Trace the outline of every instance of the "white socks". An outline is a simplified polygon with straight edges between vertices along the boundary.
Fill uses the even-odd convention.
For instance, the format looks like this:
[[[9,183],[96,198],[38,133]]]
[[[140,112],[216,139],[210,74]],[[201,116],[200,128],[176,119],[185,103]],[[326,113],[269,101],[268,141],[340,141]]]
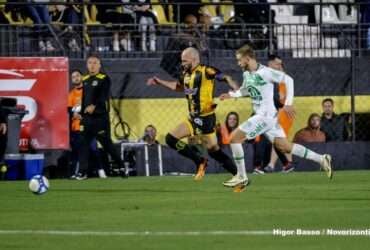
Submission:
[[[293,144],[292,150],[292,154],[302,158],[311,160],[320,164],[322,159],[322,155],[316,153],[299,144]]]
[[[231,144],[230,144],[233,156],[234,161],[237,167],[238,173],[238,175],[244,178],[247,178],[247,176],[244,159],[244,153],[243,149],[242,144],[238,143],[233,143]]]

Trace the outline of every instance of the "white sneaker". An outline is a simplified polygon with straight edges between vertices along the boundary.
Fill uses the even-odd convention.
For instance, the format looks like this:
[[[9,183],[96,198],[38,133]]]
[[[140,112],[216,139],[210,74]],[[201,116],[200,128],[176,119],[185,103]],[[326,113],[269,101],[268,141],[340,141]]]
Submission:
[[[105,179],[106,177],[107,179],[107,176],[104,170],[105,169],[100,169],[99,168],[98,173],[99,178]]]
[[[125,39],[127,38],[123,39],[120,41],[121,46],[123,47],[125,51],[129,52],[133,50],[132,49],[131,40],[129,38]]]
[[[149,48],[150,46],[150,51],[153,52],[157,51],[156,50],[156,40],[150,40],[150,44]]]
[[[39,49],[42,51],[46,51],[46,46],[44,42],[45,41],[39,41]]]
[[[120,50],[120,45],[118,40],[113,40],[113,51],[115,52],[119,52]]]
[[[240,184],[247,185],[248,181],[248,178],[245,176],[236,175],[231,178],[231,179],[224,182],[223,183],[224,186],[227,187],[234,187]]]
[[[322,158],[322,160],[320,164],[320,168],[325,171],[329,179],[332,179],[333,175],[333,171],[331,162],[332,160],[331,156],[328,154],[324,154]]]
[[[47,41],[46,44],[46,51],[51,52],[55,51],[56,50],[52,44],[51,41]]]

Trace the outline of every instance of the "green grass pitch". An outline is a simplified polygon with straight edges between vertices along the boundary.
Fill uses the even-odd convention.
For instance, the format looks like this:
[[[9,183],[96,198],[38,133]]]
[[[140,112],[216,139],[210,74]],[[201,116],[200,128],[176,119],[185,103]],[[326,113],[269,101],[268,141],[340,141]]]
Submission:
[[[335,173],[334,179],[329,181],[323,173],[313,172],[257,176],[249,175],[253,182],[244,193],[233,193],[231,189],[224,188],[220,183],[230,176],[224,175],[207,175],[202,182],[194,182],[191,177],[139,177],[127,179],[111,178],[105,180],[95,179],[80,182],[68,180],[51,180],[51,188],[45,195],[37,196],[28,191],[26,181],[8,182],[0,182],[0,250],[14,249],[77,250],[94,249],[172,249],[223,249],[227,250],[240,249],[272,249],[276,250],[303,249],[311,250],[320,249],[369,249],[370,236],[278,236],[271,233],[273,229],[316,229],[322,231],[328,228],[339,229],[370,229],[370,171],[341,171]],[[255,231],[263,235],[253,235]]]

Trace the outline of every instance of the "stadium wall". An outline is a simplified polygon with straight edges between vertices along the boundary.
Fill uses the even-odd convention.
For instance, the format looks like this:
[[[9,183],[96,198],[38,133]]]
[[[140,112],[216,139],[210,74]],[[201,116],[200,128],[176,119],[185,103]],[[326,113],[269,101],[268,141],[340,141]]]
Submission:
[[[160,66],[160,59],[153,58],[145,59],[124,59],[103,61],[104,70],[112,77],[112,136],[123,134],[120,127],[116,128],[118,114],[129,125],[132,131],[130,138],[135,139],[140,138],[143,134],[144,127],[149,124],[154,124],[157,128],[159,141],[163,143],[165,134],[182,120],[186,119],[187,111],[187,105],[182,93],[173,92],[161,87],[146,87],[146,79],[154,75],[168,79],[172,78]],[[314,112],[322,113],[321,101],[329,96],[335,100],[335,112],[340,113],[349,113],[351,109],[351,83],[353,70],[350,59],[285,59],[284,63],[287,70],[295,80],[295,107],[297,111],[297,117],[289,137],[292,138],[297,130],[306,126],[308,115]],[[345,142],[343,143],[326,143],[310,145],[319,152],[328,152],[333,154],[335,161],[336,169],[346,169],[369,168],[369,159],[368,150],[370,142]],[[365,58],[359,58],[356,63],[357,76],[355,88],[355,113],[370,113],[370,77],[367,72],[370,67],[370,61]],[[233,110],[239,113],[242,122],[251,115],[251,106],[248,97],[236,100],[230,100],[223,102],[216,100],[218,104],[217,111],[218,121],[223,122],[227,113]],[[193,164],[170,149],[165,147],[163,152],[165,172],[193,172]],[[219,68],[241,82],[241,72],[233,58],[210,58],[210,64]],[[317,170],[317,166],[306,162],[298,161],[301,170]],[[71,61],[71,68],[85,69],[85,61]],[[247,167],[251,169],[252,146],[247,146]],[[229,89],[223,84],[217,84],[215,96]],[[213,162],[209,172],[219,172],[224,171]],[[142,157],[138,156],[139,163]],[[144,164],[138,164],[140,168]],[[151,162],[156,160],[152,157]],[[138,170],[139,174],[144,174]]]
[[[370,169],[369,160],[370,162],[370,156],[368,149],[370,146],[370,142],[332,142],[330,143],[314,143],[306,144],[309,148],[321,153],[330,153],[333,157],[333,165],[335,170],[347,170]],[[162,150],[163,155],[162,159],[163,165],[163,173],[168,174],[193,173],[195,172],[195,165],[188,159],[180,155],[175,151],[163,145]],[[150,146],[148,151],[149,155],[149,175],[159,175],[157,147],[153,146]],[[319,166],[315,163],[307,160],[294,157],[293,161],[297,171],[319,171]],[[146,174],[144,157],[144,153],[143,149],[136,149],[136,169],[138,175],[143,176]],[[252,172],[254,167],[253,164],[253,148],[251,144],[244,144],[245,158],[245,165],[248,172]],[[207,169],[207,173],[222,173],[226,171],[217,162],[212,159],[210,159]],[[222,149],[231,156],[230,147],[226,146]],[[278,160],[276,168],[277,172],[281,169],[281,165]]]
[[[185,98],[144,98],[142,99],[113,99],[112,102],[112,136],[115,137],[115,132],[121,135],[121,131],[115,131],[115,126],[118,120],[116,116],[119,115],[114,111],[119,109],[119,114],[122,119],[129,124],[132,134],[130,139],[136,139],[142,136],[145,126],[152,123],[157,129],[158,133],[158,140],[163,143],[166,133],[172,129],[180,122],[186,119],[187,115],[187,106]],[[322,113],[321,102],[326,96],[315,96],[313,97],[296,97],[294,104],[297,114],[292,130],[289,136],[291,139],[296,131],[306,126],[308,117],[312,113]],[[222,102],[217,99],[218,105],[216,111],[218,121],[223,123],[228,112],[235,111],[239,113],[241,122],[245,120],[252,114],[251,106],[249,98],[240,98],[242,99],[228,100]],[[335,109],[337,113],[349,113],[351,110],[349,96],[331,96],[336,104]],[[358,107],[357,112],[366,113],[370,113],[370,96],[356,96],[356,103]]]

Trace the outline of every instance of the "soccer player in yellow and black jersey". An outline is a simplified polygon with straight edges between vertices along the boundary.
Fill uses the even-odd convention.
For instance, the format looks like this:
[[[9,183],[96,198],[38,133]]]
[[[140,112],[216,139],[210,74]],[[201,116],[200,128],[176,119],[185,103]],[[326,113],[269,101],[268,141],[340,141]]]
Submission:
[[[203,178],[207,164],[207,159],[203,158],[197,151],[185,143],[180,139],[195,135],[200,135],[207,146],[208,154],[223,165],[223,167],[233,175],[236,175],[237,169],[232,159],[223,152],[218,145],[215,130],[216,122],[214,96],[215,80],[219,80],[227,82],[234,89],[239,88],[230,76],[225,75],[215,68],[200,64],[200,59],[199,52],[194,48],[191,47],[184,50],[181,55],[182,67],[182,73],[178,81],[168,81],[155,77],[148,79],[148,85],[161,85],[175,91],[184,91],[188,102],[189,115],[188,119],[182,122],[174,129],[166,135],[166,143],[172,148],[176,150],[182,155],[193,160],[197,167],[197,172],[195,176],[195,180],[200,180]]]

